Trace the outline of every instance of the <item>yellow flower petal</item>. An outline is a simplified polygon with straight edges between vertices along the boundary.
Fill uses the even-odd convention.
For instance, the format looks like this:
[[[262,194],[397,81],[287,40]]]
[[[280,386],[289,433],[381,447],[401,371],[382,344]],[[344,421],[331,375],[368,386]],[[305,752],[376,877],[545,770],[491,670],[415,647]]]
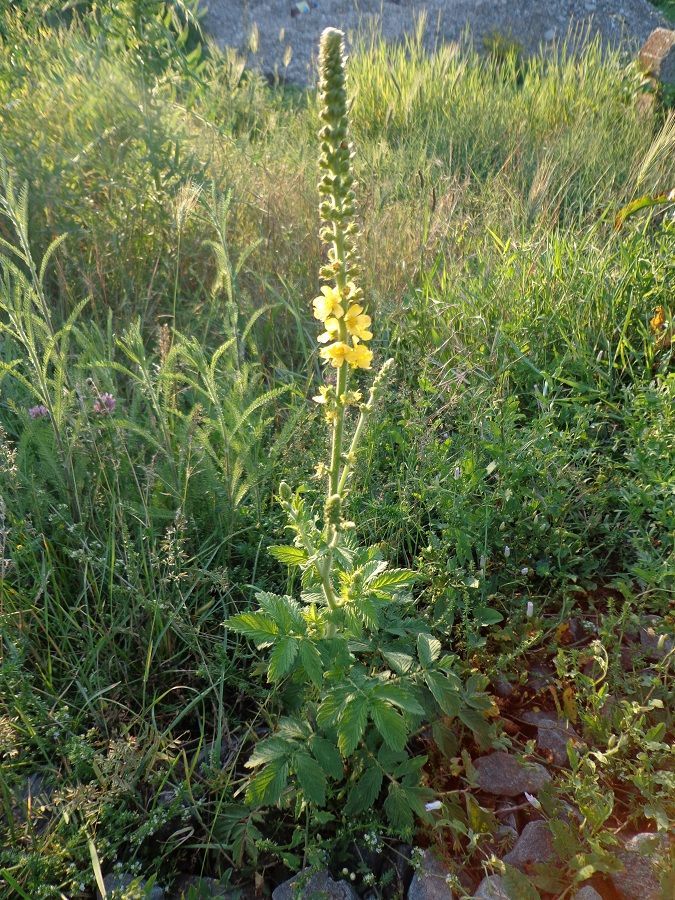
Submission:
[[[373,352],[370,350],[363,344],[357,344],[351,348],[348,348],[347,361],[352,367],[358,368],[369,369],[371,366],[373,356]]]
[[[339,332],[339,321],[335,318],[327,318],[324,323],[326,331],[317,338],[320,343],[325,343],[337,339]]]
[[[363,313],[363,307],[358,304],[354,304],[349,307],[344,318],[345,323],[348,333],[359,340],[370,340],[373,336],[369,329],[371,322],[371,317]]]
[[[329,317],[340,318],[344,315],[344,309],[341,304],[340,294],[337,288],[326,286],[321,287],[322,296],[316,297],[313,302],[314,316],[319,320],[325,322]]]
[[[350,346],[343,342],[339,341],[321,349],[320,355],[324,360],[329,362],[333,367],[338,368],[342,366],[345,361],[349,359],[350,354],[354,351]]]

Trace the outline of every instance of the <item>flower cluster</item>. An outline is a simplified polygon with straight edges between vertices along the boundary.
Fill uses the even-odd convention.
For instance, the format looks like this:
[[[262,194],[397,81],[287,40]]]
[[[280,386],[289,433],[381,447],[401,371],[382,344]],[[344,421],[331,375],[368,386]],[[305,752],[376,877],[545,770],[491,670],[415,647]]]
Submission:
[[[323,286],[321,295],[314,300],[314,316],[324,324],[325,330],[318,338],[319,343],[329,344],[321,350],[321,357],[337,369],[346,362],[353,367],[368,369],[371,365],[373,353],[363,343],[373,338],[370,329],[371,317],[365,313],[362,305],[351,301],[356,296],[358,291],[353,282],[349,282],[342,293],[335,287]]]
[[[49,417],[49,412],[46,406],[39,404],[28,409],[28,414],[31,419],[40,419]]]
[[[321,287],[321,294],[313,303],[315,317],[323,323],[325,330],[317,339],[326,346],[321,349],[321,358],[339,370],[345,362],[353,368],[370,369],[373,354],[366,344],[372,337],[370,316],[364,312],[363,294],[354,281],[357,271],[355,239],[359,231],[355,221],[355,203],[354,180],[351,169],[352,151],[348,136],[348,124],[342,31],[330,28],[325,30],[321,38],[320,59],[321,128],[320,132],[321,150],[319,165],[322,172],[319,187],[321,197],[320,212],[322,221],[321,238],[328,246],[328,264],[321,269],[321,278],[330,283]]]

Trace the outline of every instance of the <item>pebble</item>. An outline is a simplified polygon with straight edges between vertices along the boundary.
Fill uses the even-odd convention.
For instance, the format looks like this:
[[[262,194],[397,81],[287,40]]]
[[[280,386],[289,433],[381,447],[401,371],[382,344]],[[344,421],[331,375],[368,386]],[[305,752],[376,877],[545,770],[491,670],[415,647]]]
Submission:
[[[537,793],[543,786],[551,780],[551,776],[544,767],[536,763],[524,763],[514,756],[499,750],[486,756],[480,757],[473,762],[476,770],[478,786],[488,793],[500,796],[514,797],[526,792],[533,794]]]
[[[665,834],[638,833],[624,843],[624,847],[615,853],[624,867],[622,872],[610,874],[611,882],[622,900],[659,900],[662,896],[658,866],[659,857],[666,856],[668,849],[668,839]]]
[[[515,900],[507,891],[505,883],[502,877],[498,875],[492,875],[484,878],[477,888],[474,896],[476,900]]]
[[[585,885],[571,897],[571,900],[603,900],[602,896],[595,888],[590,885]]]
[[[446,883],[446,877],[450,874],[448,870],[428,849],[423,855],[422,861],[414,875],[408,891],[408,900],[452,900],[453,894],[451,887]]]
[[[524,871],[526,865],[533,863],[545,863],[554,856],[554,852],[551,833],[546,822],[542,820],[537,820],[528,823],[523,830],[513,850],[504,856],[504,862]]]
[[[673,637],[668,635],[666,630],[663,625],[663,620],[657,616],[649,616],[649,624],[641,628],[639,634],[641,646],[645,652],[645,656],[652,661],[660,661],[673,651],[675,644]]]
[[[276,887],[272,893],[272,900],[310,900],[319,895],[323,900],[358,900],[358,896],[350,884],[342,880],[335,882],[327,870],[323,870],[310,875],[312,870],[308,868],[303,870],[299,873]],[[294,889],[296,881],[308,878],[301,889]]]
[[[583,743],[577,732],[568,724],[549,713],[540,713],[527,711],[522,716],[523,720],[537,727],[537,736],[536,741],[538,750],[550,753],[553,763],[560,767],[569,766],[567,751],[568,741],[572,741],[575,746]]]

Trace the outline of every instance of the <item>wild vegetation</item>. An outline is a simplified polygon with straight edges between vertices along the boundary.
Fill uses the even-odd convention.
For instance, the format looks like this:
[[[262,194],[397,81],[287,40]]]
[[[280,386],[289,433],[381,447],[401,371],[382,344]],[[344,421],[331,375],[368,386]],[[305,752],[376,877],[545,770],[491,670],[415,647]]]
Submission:
[[[647,116],[638,103],[642,80],[633,64],[596,46],[553,59],[422,50],[419,36],[397,49],[374,39],[354,49],[344,86],[338,37],[325,38],[323,89],[316,95],[265,82],[236,57],[201,42],[189,5],[171,15],[151,0],[47,17],[17,8],[0,12],[0,755],[0,894],[18,898],[93,897],[110,871],[142,876],[145,892],[190,873],[263,895],[305,865],[348,871],[357,889],[396,897],[393,869],[375,877],[363,846],[400,856],[402,846],[432,847],[445,859],[460,897],[499,864],[505,837],[494,797],[478,789],[474,759],[496,747],[546,763],[554,780],[518,813],[552,821],[557,864],[508,873],[521,897],[567,897],[574,886],[621,869],[616,854],[624,834],[671,830],[675,817],[672,743],[675,491],[675,382],[672,341],[675,221],[664,197],[675,183],[675,116],[657,102]],[[565,766],[545,754],[523,714],[547,709],[576,729]]]

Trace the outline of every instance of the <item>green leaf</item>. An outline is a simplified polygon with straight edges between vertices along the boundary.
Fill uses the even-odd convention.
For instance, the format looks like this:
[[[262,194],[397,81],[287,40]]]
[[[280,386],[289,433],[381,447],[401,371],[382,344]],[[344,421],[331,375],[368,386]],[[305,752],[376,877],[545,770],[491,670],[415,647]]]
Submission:
[[[247,803],[255,805],[273,805],[279,800],[288,782],[288,763],[280,758],[269,763],[255,776],[249,782],[245,798]]]
[[[337,747],[330,741],[319,736],[315,736],[310,740],[310,745],[312,752],[324,771],[335,780],[341,780],[344,774],[343,762]]]
[[[505,864],[505,871],[503,875],[504,886],[507,894],[511,897],[518,898],[518,900],[541,900],[539,893],[527,877],[511,865]]]
[[[479,606],[474,608],[474,616],[477,623],[482,627],[496,624],[503,621],[503,615],[496,610],[486,607]]]
[[[301,787],[308,800],[320,806],[325,805],[326,793],[326,777],[321,767],[316,760],[306,753],[298,753],[294,759],[294,765],[296,774]]]
[[[319,651],[311,640],[303,640],[300,644],[299,650],[301,663],[305,671],[312,682],[317,688],[321,687],[323,679],[323,665]]]
[[[440,655],[441,649],[441,643],[430,635],[422,633],[418,635],[417,642],[417,650],[419,659],[422,665],[426,668],[430,667],[432,663],[436,661]]]
[[[295,748],[291,742],[277,736],[273,736],[259,742],[254,749],[252,754],[245,764],[245,768],[254,768],[260,765],[271,762],[276,759],[286,759]]]
[[[411,668],[414,661],[412,656],[404,653],[389,651],[382,651],[382,655],[389,664],[394,672],[399,675],[407,673]]]
[[[459,715],[462,705],[460,695],[451,681],[446,677],[437,672],[427,672],[424,676],[425,681],[436,701],[445,714],[453,717]]]
[[[279,639],[275,645],[270,657],[268,669],[268,680],[271,682],[277,682],[287,674],[293,663],[298,652],[298,641],[292,637],[286,636]]]
[[[322,728],[335,725],[341,713],[350,694],[349,689],[344,686],[339,686],[334,688],[325,696],[320,705],[317,714],[317,724]]]
[[[280,562],[290,567],[297,567],[303,565],[307,562],[308,557],[307,553],[304,549],[288,545],[271,545],[268,549],[271,556]]]
[[[399,831],[404,831],[412,828],[414,820],[412,810],[409,802],[404,792],[398,783],[392,782],[389,788],[389,792],[384,804],[384,808],[388,818],[393,828]]]
[[[382,769],[377,764],[368,768],[352,788],[348,796],[344,811],[347,816],[357,815],[366,811],[373,806],[379,795],[383,779]]]
[[[412,690],[406,686],[394,684],[383,684],[375,687],[373,691],[373,696],[387,701],[405,711],[413,715],[424,716],[424,710],[416,698]]]
[[[417,576],[415,572],[405,569],[393,569],[381,573],[374,578],[368,585],[369,590],[385,596],[391,596],[399,590],[409,587],[417,580]]]
[[[372,719],[386,744],[393,750],[403,750],[406,744],[407,736],[407,730],[404,717],[389,704],[379,699],[374,699],[371,714]]]
[[[248,612],[233,617],[225,621],[226,627],[254,641],[258,649],[271,645],[278,635],[279,630],[277,625],[270,618],[259,612]]]
[[[304,633],[306,629],[306,624],[303,618],[300,605],[292,597],[279,595],[269,592],[257,592],[256,597],[262,609],[279,627],[281,633],[288,634],[293,631]]]
[[[348,757],[356,748],[364,733],[367,722],[369,699],[361,694],[350,699],[339,717],[338,726],[338,745],[343,756]]]

